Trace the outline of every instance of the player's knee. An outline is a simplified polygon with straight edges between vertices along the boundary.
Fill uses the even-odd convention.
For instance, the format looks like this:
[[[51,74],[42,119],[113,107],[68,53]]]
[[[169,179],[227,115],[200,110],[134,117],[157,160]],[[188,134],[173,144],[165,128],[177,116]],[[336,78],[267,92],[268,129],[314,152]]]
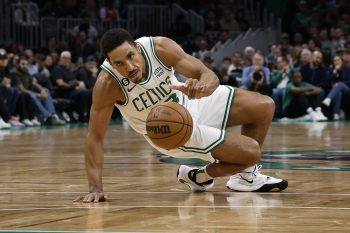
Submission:
[[[248,148],[247,147],[247,152],[249,156],[248,157],[246,161],[248,165],[253,165],[259,162],[261,158],[261,151],[260,146],[258,142],[254,140],[252,140]]]
[[[272,116],[273,117],[275,110],[275,103],[271,97],[267,96],[263,96],[263,98],[261,100],[260,104],[261,110],[265,113],[263,114],[264,118],[268,121],[271,121]]]

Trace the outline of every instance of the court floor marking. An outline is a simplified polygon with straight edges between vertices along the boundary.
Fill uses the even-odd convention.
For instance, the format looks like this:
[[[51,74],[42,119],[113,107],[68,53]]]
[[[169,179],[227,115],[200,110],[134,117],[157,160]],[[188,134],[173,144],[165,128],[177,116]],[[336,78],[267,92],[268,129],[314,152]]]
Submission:
[[[123,232],[117,231],[119,232],[99,231],[91,231],[87,230],[81,231],[52,231],[34,230],[0,230],[0,232],[7,233],[26,233],[84,233],[82,232],[87,233],[130,233],[130,231],[128,232]],[[153,232],[143,232],[137,231],[137,233],[155,233]]]
[[[109,205],[107,206],[77,206],[55,207],[47,207],[25,208],[8,208],[0,209],[0,212],[7,211],[22,211],[45,210],[55,210],[78,209],[118,209],[141,208],[203,208],[226,209],[238,208],[251,209],[258,209],[256,208],[265,209],[310,209],[333,210],[343,210],[350,211],[350,207],[333,207],[311,206],[270,206],[266,205],[250,206],[230,205],[226,206],[208,205],[183,205],[185,206],[177,205],[163,205],[165,206],[157,205],[151,205],[147,206],[141,205],[129,205],[131,206],[123,205],[115,205],[111,206]],[[95,203],[90,203],[93,204]]]
[[[319,196],[350,196],[350,193],[300,193],[296,192],[296,193],[281,192],[259,193],[255,193],[249,192],[245,193],[239,192],[233,192],[227,191],[229,192],[206,192],[202,194],[226,194],[246,196],[271,195],[298,195]],[[199,193],[197,194],[192,192],[186,191],[177,191],[171,192],[167,191],[163,192],[159,191],[145,191],[147,192],[138,191],[132,192],[122,191],[120,192],[105,192],[108,194],[178,194],[189,194],[202,195]],[[31,191],[32,192],[23,191],[25,192],[11,191],[0,191],[0,194],[84,194],[87,192],[43,192],[39,191],[35,192]]]

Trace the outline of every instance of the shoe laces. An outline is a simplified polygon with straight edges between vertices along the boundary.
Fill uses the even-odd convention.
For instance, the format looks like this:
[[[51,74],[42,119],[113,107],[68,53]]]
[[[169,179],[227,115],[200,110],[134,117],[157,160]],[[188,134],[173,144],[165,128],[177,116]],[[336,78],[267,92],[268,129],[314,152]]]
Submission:
[[[260,174],[259,170],[262,168],[262,165],[256,165],[255,168],[256,169],[252,172],[255,176]]]
[[[254,169],[254,171],[250,172],[243,172],[243,174],[241,173],[243,176],[249,179],[253,179],[257,177],[257,176],[261,174],[260,173],[259,171],[262,167],[262,165],[256,165]],[[243,175],[244,174],[246,175]]]

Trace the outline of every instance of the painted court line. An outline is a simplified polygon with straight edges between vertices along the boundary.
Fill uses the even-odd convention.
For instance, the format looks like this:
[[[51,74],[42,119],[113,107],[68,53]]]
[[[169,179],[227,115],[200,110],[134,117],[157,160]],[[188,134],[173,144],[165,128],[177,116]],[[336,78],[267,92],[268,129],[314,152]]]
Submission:
[[[229,192],[206,192],[206,194],[227,194],[244,196],[273,195],[298,195],[319,196],[350,196],[350,193],[295,193],[281,192],[259,193],[247,193],[233,192],[227,191]],[[132,192],[126,191],[122,191],[118,192],[106,192],[109,194],[193,194],[193,192],[187,191],[163,191],[165,192],[159,191],[136,191]],[[58,191],[50,192],[44,192],[40,191],[34,192],[29,192],[23,191],[25,192],[11,191],[5,191],[1,192],[0,190],[0,194],[84,194],[87,192],[56,192]],[[199,193],[195,195],[201,195]]]
[[[130,231],[128,232],[124,232],[116,231],[118,232],[101,231],[51,231],[33,230],[0,230],[0,232],[9,233],[84,233],[104,233],[130,233]],[[153,232],[139,232],[139,231],[136,233],[155,233]]]
[[[218,206],[204,205],[200,206],[198,205],[192,206],[188,205],[184,206],[178,205],[170,206],[172,205],[163,205],[165,206],[157,205],[151,205],[147,206],[139,205],[130,206],[122,205],[117,205],[113,206],[82,206],[76,207],[78,206],[56,207],[48,207],[26,208],[8,208],[0,209],[0,212],[7,211],[22,211],[45,210],[54,210],[77,209],[114,209],[137,208],[199,208],[222,209],[231,209],[235,208],[256,209],[258,208],[263,209],[310,209],[331,210],[350,210],[350,208],[342,207],[332,207],[310,206],[241,206],[237,205],[227,206]]]

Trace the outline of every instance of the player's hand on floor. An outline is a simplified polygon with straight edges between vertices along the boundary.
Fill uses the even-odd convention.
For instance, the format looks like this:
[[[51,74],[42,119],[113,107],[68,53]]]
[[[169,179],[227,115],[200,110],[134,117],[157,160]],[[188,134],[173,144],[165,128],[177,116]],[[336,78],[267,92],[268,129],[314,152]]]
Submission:
[[[209,95],[212,94],[212,91],[210,91],[206,84],[196,79],[187,79],[185,83],[183,84],[174,85],[170,85],[170,89],[182,91],[185,95],[187,95],[189,99],[198,99]]]
[[[81,196],[75,199],[74,202],[81,202],[85,203],[96,202],[104,202],[108,201],[108,195],[106,193],[102,192],[93,192],[83,196]]]

